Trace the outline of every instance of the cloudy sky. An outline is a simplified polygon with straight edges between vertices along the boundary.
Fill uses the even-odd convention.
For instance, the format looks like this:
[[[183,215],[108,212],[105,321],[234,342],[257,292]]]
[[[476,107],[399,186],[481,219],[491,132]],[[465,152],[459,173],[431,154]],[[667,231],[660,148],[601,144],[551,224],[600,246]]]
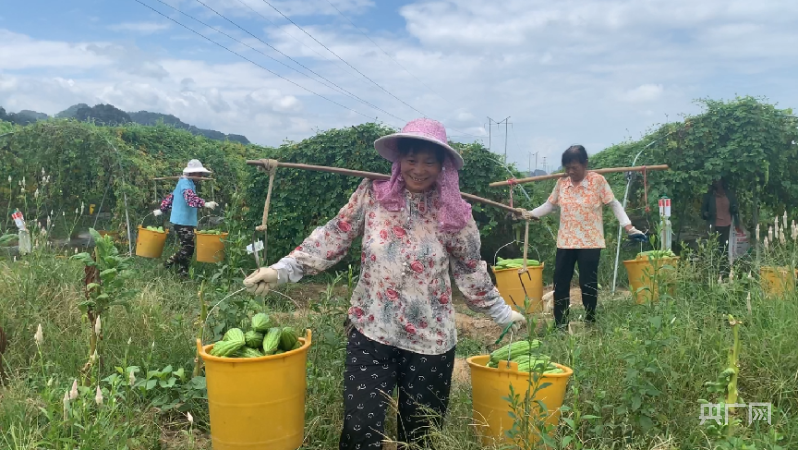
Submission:
[[[173,114],[189,124],[247,136],[253,142],[270,146],[311,136],[318,131],[376,120],[398,128],[415,117],[428,116],[444,122],[453,141],[482,141],[496,152],[525,170],[530,164],[556,169],[561,151],[575,142],[585,145],[590,153],[641,134],[665,121],[698,111],[697,98],[731,99],[736,95],[762,96],[783,107],[798,107],[798,0],[548,0],[456,0],[69,0],[33,0],[0,9],[0,105],[12,113],[26,108],[53,115],[76,103],[110,103],[126,111],[144,110]],[[496,124],[509,116],[509,126]]]

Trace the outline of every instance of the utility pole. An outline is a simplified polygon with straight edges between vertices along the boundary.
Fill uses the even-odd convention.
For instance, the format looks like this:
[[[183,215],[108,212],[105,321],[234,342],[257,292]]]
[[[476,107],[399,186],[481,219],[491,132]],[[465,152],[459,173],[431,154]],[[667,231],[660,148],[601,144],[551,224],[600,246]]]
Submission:
[[[492,127],[492,117],[491,119],[488,115],[487,119],[488,117],[489,140],[489,152],[491,149],[491,145]]]
[[[533,154],[532,152],[528,152],[529,156],[529,169],[530,176],[534,176],[534,172],[532,170],[531,158]],[[538,167],[537,163],[538,159],[538,155],[539,151],[534,153],[535,157],[535,171],[537,171],[537,167]]]
[[[506,164],[507,162],[507,141],[508,123],[509,125],[508,119],[511,117],[509,116],[502,121],[505,123],[505,147],[504,158]],[[496,123],[501,125],[501,122]]]
[[[511,117],[508,117],[501,121],[497,121],[497,127],[503,123],[505,124],[505,164],[507,160],[507,128],[508,124],[507,120]],[[493,119],[488,116],[489,124],[488,122],[489,130],[489,150],[491,150],[492,125]],[[512,125],[511,123],[508,125]]]

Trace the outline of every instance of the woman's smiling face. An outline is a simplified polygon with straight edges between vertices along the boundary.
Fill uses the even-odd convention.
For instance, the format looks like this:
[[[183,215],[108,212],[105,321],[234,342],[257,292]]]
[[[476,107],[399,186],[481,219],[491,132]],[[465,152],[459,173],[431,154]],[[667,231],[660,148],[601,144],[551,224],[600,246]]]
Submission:
[[[443,157],[443,150],[434,144],[415,141],[410,145],[408,150],[402,152],[400,159],[400,164],[401,174],[405,182],[405,185],[409,192],[417,193],[424,192],[430,189],[435,183],[442,169]]]

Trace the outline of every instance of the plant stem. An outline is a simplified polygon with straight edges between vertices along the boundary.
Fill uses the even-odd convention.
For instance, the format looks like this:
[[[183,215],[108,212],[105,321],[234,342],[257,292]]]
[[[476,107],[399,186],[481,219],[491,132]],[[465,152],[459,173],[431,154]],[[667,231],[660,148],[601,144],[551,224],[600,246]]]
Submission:
[[[740,343],[739,340],[739,332],[738,328],[739,324],[730,314],[729,321],[732,327],[733,335],[733,344],[729,351],[729,367],[733,372],[727,387],[727,396],[726,403],[727,405],[736,404],[738,397],[737,383],[739,370],[738,360]],[[730,439],[733,435],[733,425],[734,421],[733,420],[729,422],[727,430],[727,435]]]
[[[207,318],[207,307],[204,301],[204,295],[205,280],[203,280],[199,291],[198,296],[200,304],[200,314],[199,320],[200,329],[198,335],[201,343],[204,336],[204,325]],[[196,376],[200,376],[202,367],[202,363],[198,349],[195,358],[195,365],[193,374],[196,378]]]

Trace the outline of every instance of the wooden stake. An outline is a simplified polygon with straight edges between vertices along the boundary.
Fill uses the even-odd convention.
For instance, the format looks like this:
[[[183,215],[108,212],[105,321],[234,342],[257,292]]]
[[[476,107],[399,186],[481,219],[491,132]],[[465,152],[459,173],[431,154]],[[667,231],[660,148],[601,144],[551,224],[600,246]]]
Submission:
[[[656,165],[654,166],[646,166],[624,167],[598,169],[588,171],[594,173],[601,174],[623,172],[639,172],[644,170],[649,171],[669,170],[668,165]],[[561,178],[567,176],[565,173],[558,173],[518,179],[512,181],[503,181],[491,183],[488,185],[491,187],[497,187],[506,186],[512,184],[520,184]]]
[[[304,170],[327,172],[376,180],[389,180],[391,176],[383,174],[353,170],[343,168],[313,165],[294,163],[278,162],[278,166],[288,168]],[[464,199],[473,201],[496,207],[513,213],[517,215],[520,214],[518,210],[507,205],[497,202],[469,194],[461,193]],[[260,166],[265,165],[259,160],[247,160],[247,165]]]

